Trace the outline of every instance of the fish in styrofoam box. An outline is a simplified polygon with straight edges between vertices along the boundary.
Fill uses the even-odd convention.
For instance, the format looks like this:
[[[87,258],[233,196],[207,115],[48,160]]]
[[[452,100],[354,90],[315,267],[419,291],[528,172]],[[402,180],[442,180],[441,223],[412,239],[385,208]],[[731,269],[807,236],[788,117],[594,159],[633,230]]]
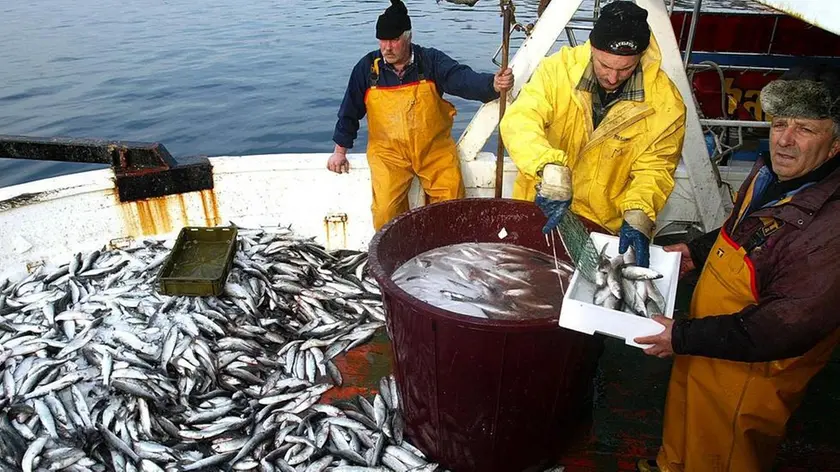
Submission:
[[[648,317],[634,313],[630,310],[613,309],[595,304],[595,295],[598,288],[595,283],[589,282],[577,270],[573,275],[564,296],[559,321],[560,326],[591,335],[599,333],[622,339],[629,345],[645,349],[649,345],[641,345],[633,341],[637,337],[658,334],[664,330],[663,325]],[[649,268],[663,276],[650,281],[666,301],[661,314],[668,318],[673,318],[681,255],[679,252],[666,252],[661,246],[651,245],[650,250]],[[608,260],[618,256],[619,237],[601,233],[591,233],[590,236],[596,248],[603,249],[603,254]]]

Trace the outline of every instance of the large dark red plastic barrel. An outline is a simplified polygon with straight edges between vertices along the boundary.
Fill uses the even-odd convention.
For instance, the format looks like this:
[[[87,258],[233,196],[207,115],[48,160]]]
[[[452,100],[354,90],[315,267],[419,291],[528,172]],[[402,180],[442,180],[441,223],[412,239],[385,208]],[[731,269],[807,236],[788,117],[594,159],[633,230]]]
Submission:
[[[394,355],[395,373],[401,397],[407,438],[431,458],[454,472],[522,472],[554,456],[564,434],[574,429],[592,373],[592,337],[559,327],[557,318],[522,321],[496,321],[465,316],[432,306],[404,292],[390,279],[393,272],[403,263],[421,253],[438,247],[465,242],[506,242],[553,254],[541,230],[546,219],[532,202],[484,198],[456,200],[425,206],[397,217],[376,234],[370,245],[370,269],[381,286]],[[555,250],[559,258],[569,260],[558,240]],[[508,235],[503,241],[498,236],[503,228]]]

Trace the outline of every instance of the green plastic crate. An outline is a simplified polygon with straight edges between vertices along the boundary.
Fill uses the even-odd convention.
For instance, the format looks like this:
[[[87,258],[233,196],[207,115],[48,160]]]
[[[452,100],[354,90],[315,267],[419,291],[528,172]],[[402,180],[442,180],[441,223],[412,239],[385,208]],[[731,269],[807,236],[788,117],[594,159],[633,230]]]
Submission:
[[[159,292],[166,295],[207,296],[218,296],[222,294],[226,280],[230,270],[236,248],[237,232],[236,227],[183,227],[159,275]]]

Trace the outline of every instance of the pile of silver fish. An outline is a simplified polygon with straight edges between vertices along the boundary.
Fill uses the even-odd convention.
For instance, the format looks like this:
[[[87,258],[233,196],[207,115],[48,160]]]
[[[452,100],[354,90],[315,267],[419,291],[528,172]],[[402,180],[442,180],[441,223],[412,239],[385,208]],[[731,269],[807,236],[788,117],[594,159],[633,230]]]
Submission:
[[[392,275],[392,280],[401,288],[413,296],[434,306],[457,313],[475,317],[499,320],[519,320],[558,317],[565,289],[568,285],[574,269],[571,265],[538,251],[517,245],[504,243],[474,243],[470,242],[444,246],[421,253],[401,265]]]
[[[666,307],[666,300],[652,280],[660,279],[664,276],[655,270],[635,265],[635,256],[632,247],[623,254],[610,258],[605,255],[607,244],[600,251],[598,270],[595,277],[596,287],[593,300],[596,305],[649,318],[657,314],[663,314]]]
[[[214,470],[303,472],[430,471],[439,469],[403,438],[403,426],[393,377],[381,381],[382,392],[371,401],[361,398],[338,405],[319,404],[320,396],[343,379],[332,358],[369,340],[385,322],[378,284],[366,274],[367,253],[347,251],[327,252],[310,238],[297,237],[288,227],[239,229],[237,252],[222,297],[171,297],[157,294],[155,276],[170,250],[164,241],[145,240],[127,247],[110,247],[74,256],[69,263],[50,270],[41,265],[20,281],[0,280],[0,363],[3,367],[0,406],[0,471],[185,471]]]

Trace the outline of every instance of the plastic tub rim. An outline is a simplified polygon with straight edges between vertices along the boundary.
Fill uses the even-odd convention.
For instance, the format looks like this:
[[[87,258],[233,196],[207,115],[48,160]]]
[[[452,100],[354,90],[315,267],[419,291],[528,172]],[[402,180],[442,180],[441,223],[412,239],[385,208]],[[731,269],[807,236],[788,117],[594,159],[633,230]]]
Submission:
[[[208,226],[186,225],[181,228],[170,251],[155,278],[158,293],[168,296],[220,296],[224,291],[224,286],[229,275],[238,246],[239,228],[235,226]],[[172,269],[171,265],[177,251],[184,243],[189,233],[203,232],[231,232],[231,237],[225,255],[225,263],[219,276],[211,278],[181,277],[173,277],[168,275]]]

